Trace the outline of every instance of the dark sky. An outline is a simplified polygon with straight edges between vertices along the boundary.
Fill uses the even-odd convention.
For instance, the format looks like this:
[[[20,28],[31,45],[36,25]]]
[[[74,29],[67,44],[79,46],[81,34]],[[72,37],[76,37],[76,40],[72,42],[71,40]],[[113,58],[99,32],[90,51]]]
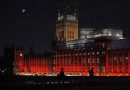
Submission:
[[[109,27],[116,22],[124,32],[124,37],[128,38],[128,41],[130,41],[130,0],[79,0],[4,0],[2,1],[0,0],[0,53],[4,51],[3,50],[4,45],[21,45],[25,50],[25,52],[29,51],[31,45],[33,46],[35,51],[38,53],[44,52],[44,50],[51,50],[51,41],[54,36],[55,30],[55,26],[56,12],[57,8],[61,8],[62,7],[66,4],[68,4],[74,7],[74,6],[78,8],[79,16],[79,27],[105,27],[103,26]],[[117,19],[113,18],[115,14]],[[25,9],[25,13],[24,11],[22,12],[23,9]]]

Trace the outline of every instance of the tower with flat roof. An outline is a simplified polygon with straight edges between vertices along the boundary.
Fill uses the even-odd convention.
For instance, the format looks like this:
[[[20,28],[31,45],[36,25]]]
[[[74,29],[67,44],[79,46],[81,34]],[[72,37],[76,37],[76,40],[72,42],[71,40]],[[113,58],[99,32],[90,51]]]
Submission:
[[[72,10],[72,8],[71,10],[69,6],[65,6],[67,7],[63,9],[60,9],[59,8],[57,17],[56,22],[56,37],[57,41],[61,41],[60,42],[64,41],[64,42],[68,41],[77,40],[78,38],[78,17],[76,9]]]

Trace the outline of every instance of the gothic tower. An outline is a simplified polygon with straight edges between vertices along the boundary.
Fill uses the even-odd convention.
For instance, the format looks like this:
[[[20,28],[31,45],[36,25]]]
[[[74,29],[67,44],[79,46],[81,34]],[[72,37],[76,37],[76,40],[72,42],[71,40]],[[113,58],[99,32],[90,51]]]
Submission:
[[[56,22],[56,37],[57,41],[62,41],[67,42],[65,41],[70,41],[78,39],[78,18],[76,9],[72,10],[68,7],[70,6],[68,6],[64,9],[60,9],[59,8],[57,17]]]
[[[24,53],[22,47],[15,47],[13,51],[14,51],[14,64],[13,71],[15,75],[17,75],[23,72],[24,70]]]

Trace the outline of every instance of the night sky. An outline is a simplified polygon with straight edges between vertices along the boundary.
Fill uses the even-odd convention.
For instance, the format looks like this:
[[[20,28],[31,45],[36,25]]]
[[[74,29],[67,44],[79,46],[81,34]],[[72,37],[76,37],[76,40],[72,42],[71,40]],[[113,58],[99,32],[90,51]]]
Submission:
[[[130,41],[130,0],[80,0],[2,0],[4,1],[0,1],[0,53],[4,52],[3,51],[3,47],[7,45],[20,45],[24,48],[26,53],[30,50],[30,46],[33,46],[36,53],[41,53],[45,51],[45,50],[50,51],[51,49],[51,42],[54,37],[56,21],[56,15],[57,9],[62,7],[66,5],[67,4],[74,7],[78,8],[79,16],[79,27],[110,27],[114,24],[118,26],[122,29],[124,33],[124,37],[129,39],[126,41]],[[113,18],[115,14],[117,19]]]

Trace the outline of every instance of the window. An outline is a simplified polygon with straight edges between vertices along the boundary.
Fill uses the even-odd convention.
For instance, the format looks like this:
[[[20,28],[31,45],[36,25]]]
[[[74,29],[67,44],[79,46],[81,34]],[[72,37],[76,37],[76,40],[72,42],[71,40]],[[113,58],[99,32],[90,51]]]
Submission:
[[[128,59],[128,57],[125,57],[125,59]]]
[[[115,65],[114,67],[114,73],[118,72],[117,71],[117,67]]]
[[[68,38],[70,38],[70,32],[68,30]]]
[[[124,62],[127,66],[128,63],[128,57],[125,57]]]
[[[99,54],[99,52],[96,53]]]
[[[97,58],[97,63],[100,63],[99,58]]]
[[[90,63],[90,59],[88,57],[88,63]]]
[[[68,38],[74,38],[74,32],[72,31],[68,31]]]
[[[105,51],[102,51],[102,54],[105,54]]]
[[[102,44],[103,48],[105,47],[105,44]]]
[[[118,58],[114,57],[114,61],[115,60]]]
[[[92,60],[92,63],[95,63],[94,57]]]
[[[20,52],[20,56],[23,56],[22,52],[21,54]]]
[[[86,63],[86,59],[84,57],[83,62],[85,65]]]
[[[71,36],[72,34],[72,38],[74,38],[74,32],[72,30]]]
[[[101,66],[100,69],[100,70],[103,74],[105,71],[105,67]]]

